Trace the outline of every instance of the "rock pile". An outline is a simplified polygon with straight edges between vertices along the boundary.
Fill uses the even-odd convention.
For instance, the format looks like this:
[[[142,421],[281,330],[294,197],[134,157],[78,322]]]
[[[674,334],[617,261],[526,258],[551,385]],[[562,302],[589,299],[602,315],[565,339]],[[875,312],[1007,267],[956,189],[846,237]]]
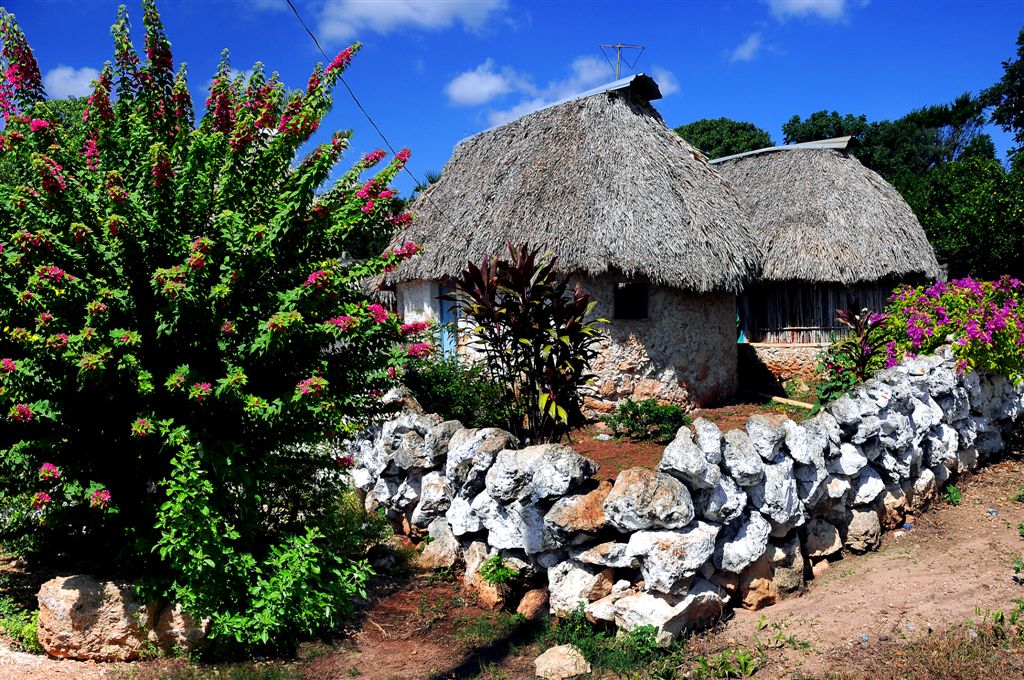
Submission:
[[[612,483],[595,479],[596,463],[561,445],[519,446],[510,433],[494,428],[472,429],[428,415],[405,413],[367,431],[350,444],[357,463],[352,476],[371,512],[381,508],[412,537],[431,536],[420,557],[425,567],[449,567],[465,561],[467,584],[487,589],[476,570],[495,554],[528,577],[547,579],[550,611],[561,615],[582,605],[590,619],[613,622],[623,629],[653,624],[664,641],[719,615],[728,605],[757,609],[803,590],[806,579],[846,551],[861,552],[877,548],[882,530],[903,526],[905,513],[921,511],[952,476],[975,467],[1004,448],[1004,437],[1024,407],[1024,389],[997,375],[957,374],[954,358],[947,349],[936,356],[915,358],[882,372],[801,424],[782,417],[752,416],[744,429],[723,433],[711,422],[698,418],[691,428],[682,428],[666,449],[657,469],[625,469]]]

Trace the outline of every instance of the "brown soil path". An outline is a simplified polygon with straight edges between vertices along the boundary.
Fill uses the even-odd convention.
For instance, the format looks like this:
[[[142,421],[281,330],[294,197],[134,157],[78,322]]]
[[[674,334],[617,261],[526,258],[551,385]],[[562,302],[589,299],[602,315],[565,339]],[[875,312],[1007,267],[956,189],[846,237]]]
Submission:
[[[1011,500],[1024,480],[1024,462],[1011,461],[994,465],[959,483],[964,498],[956,508],[941,502],[916,519],[914,529],[903,534],[887,533],[879,552],[838,560],[819,578],[814,581],[804,595],[757,612],[738,610],[733,618],[701,641],[713,650],[737,643],[753,646],[755,633],[765,642],[780,630],[812,645],[808,651],[787,646],[774,655],[773,662],[757,677],[786,678],[801,675],[820,678],[834,672],[858,677],[859,658],[873,657],[873,649],[947,630],[970,619],[979,621],[986,610],[1013,610],[1013,599],[1024,598],[1024,586],[1015,582],[1012,567],[1013,556],[1024,555],[1024,542],[1018,532],[1018,523],[1024,522],[1024,504]],[[763,615],[767,628],[758,634],[757,627]]]

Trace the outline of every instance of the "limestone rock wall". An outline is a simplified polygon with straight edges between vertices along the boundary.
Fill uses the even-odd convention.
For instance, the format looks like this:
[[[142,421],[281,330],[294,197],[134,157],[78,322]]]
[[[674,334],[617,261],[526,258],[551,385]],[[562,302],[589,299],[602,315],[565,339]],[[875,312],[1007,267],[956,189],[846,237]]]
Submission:
[[[745,429],[722,433],[713,423],[699,418],[667,446],[657,469],[626,469],[612,482],[600,479],[596,464],[563,445],[518,447],[511,434],[497,429],[468,429],[435,416],[406,413],[368,430],[350,444],[356,461],[352,480],[365,494],[367,510],[382,508],[413,537],[431,537],[423,543],[422,563],[439,568],[465,562],[467,584],[488,591],[477,570],[488,557],[499,554],[525,576],[547,581],[552,612],[565,613],[583,603],[589,617],[627,628],[654,624],[666,640],[735,606],[757,609],[802,590],[811,574],[844,553],[874,550],[883,530],[902,526],[907,512],[920,512],[954,475],[982,464],[1004,448],[1004,438],[1024,408],[1024,389],[999,376],[956,372],[952,354],[911,359],[878,375],[800,425],[782,417],[752,416]]]

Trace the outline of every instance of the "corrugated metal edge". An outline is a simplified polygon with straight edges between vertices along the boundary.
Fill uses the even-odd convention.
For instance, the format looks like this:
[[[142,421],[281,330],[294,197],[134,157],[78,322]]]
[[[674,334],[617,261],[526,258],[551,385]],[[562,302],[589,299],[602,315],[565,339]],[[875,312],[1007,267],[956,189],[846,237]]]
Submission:
[[[795,149],[835,149],[842,150],[846,149],[852,137],[850,136],[834,138],[781,146],[776,146],[750,151],[710,160],[709,163],[716,164],[744,157],[779,151],[785,151]]]

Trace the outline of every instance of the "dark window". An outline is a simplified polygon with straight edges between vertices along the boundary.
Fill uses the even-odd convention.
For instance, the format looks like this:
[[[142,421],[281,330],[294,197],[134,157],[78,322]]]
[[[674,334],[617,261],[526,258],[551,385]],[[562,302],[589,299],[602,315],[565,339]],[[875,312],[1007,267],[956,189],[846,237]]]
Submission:
[[[616,283],[614,293],[614,318],[626,320],[648,319],[648,287],[646,283],[630,282],[628,283]]]

